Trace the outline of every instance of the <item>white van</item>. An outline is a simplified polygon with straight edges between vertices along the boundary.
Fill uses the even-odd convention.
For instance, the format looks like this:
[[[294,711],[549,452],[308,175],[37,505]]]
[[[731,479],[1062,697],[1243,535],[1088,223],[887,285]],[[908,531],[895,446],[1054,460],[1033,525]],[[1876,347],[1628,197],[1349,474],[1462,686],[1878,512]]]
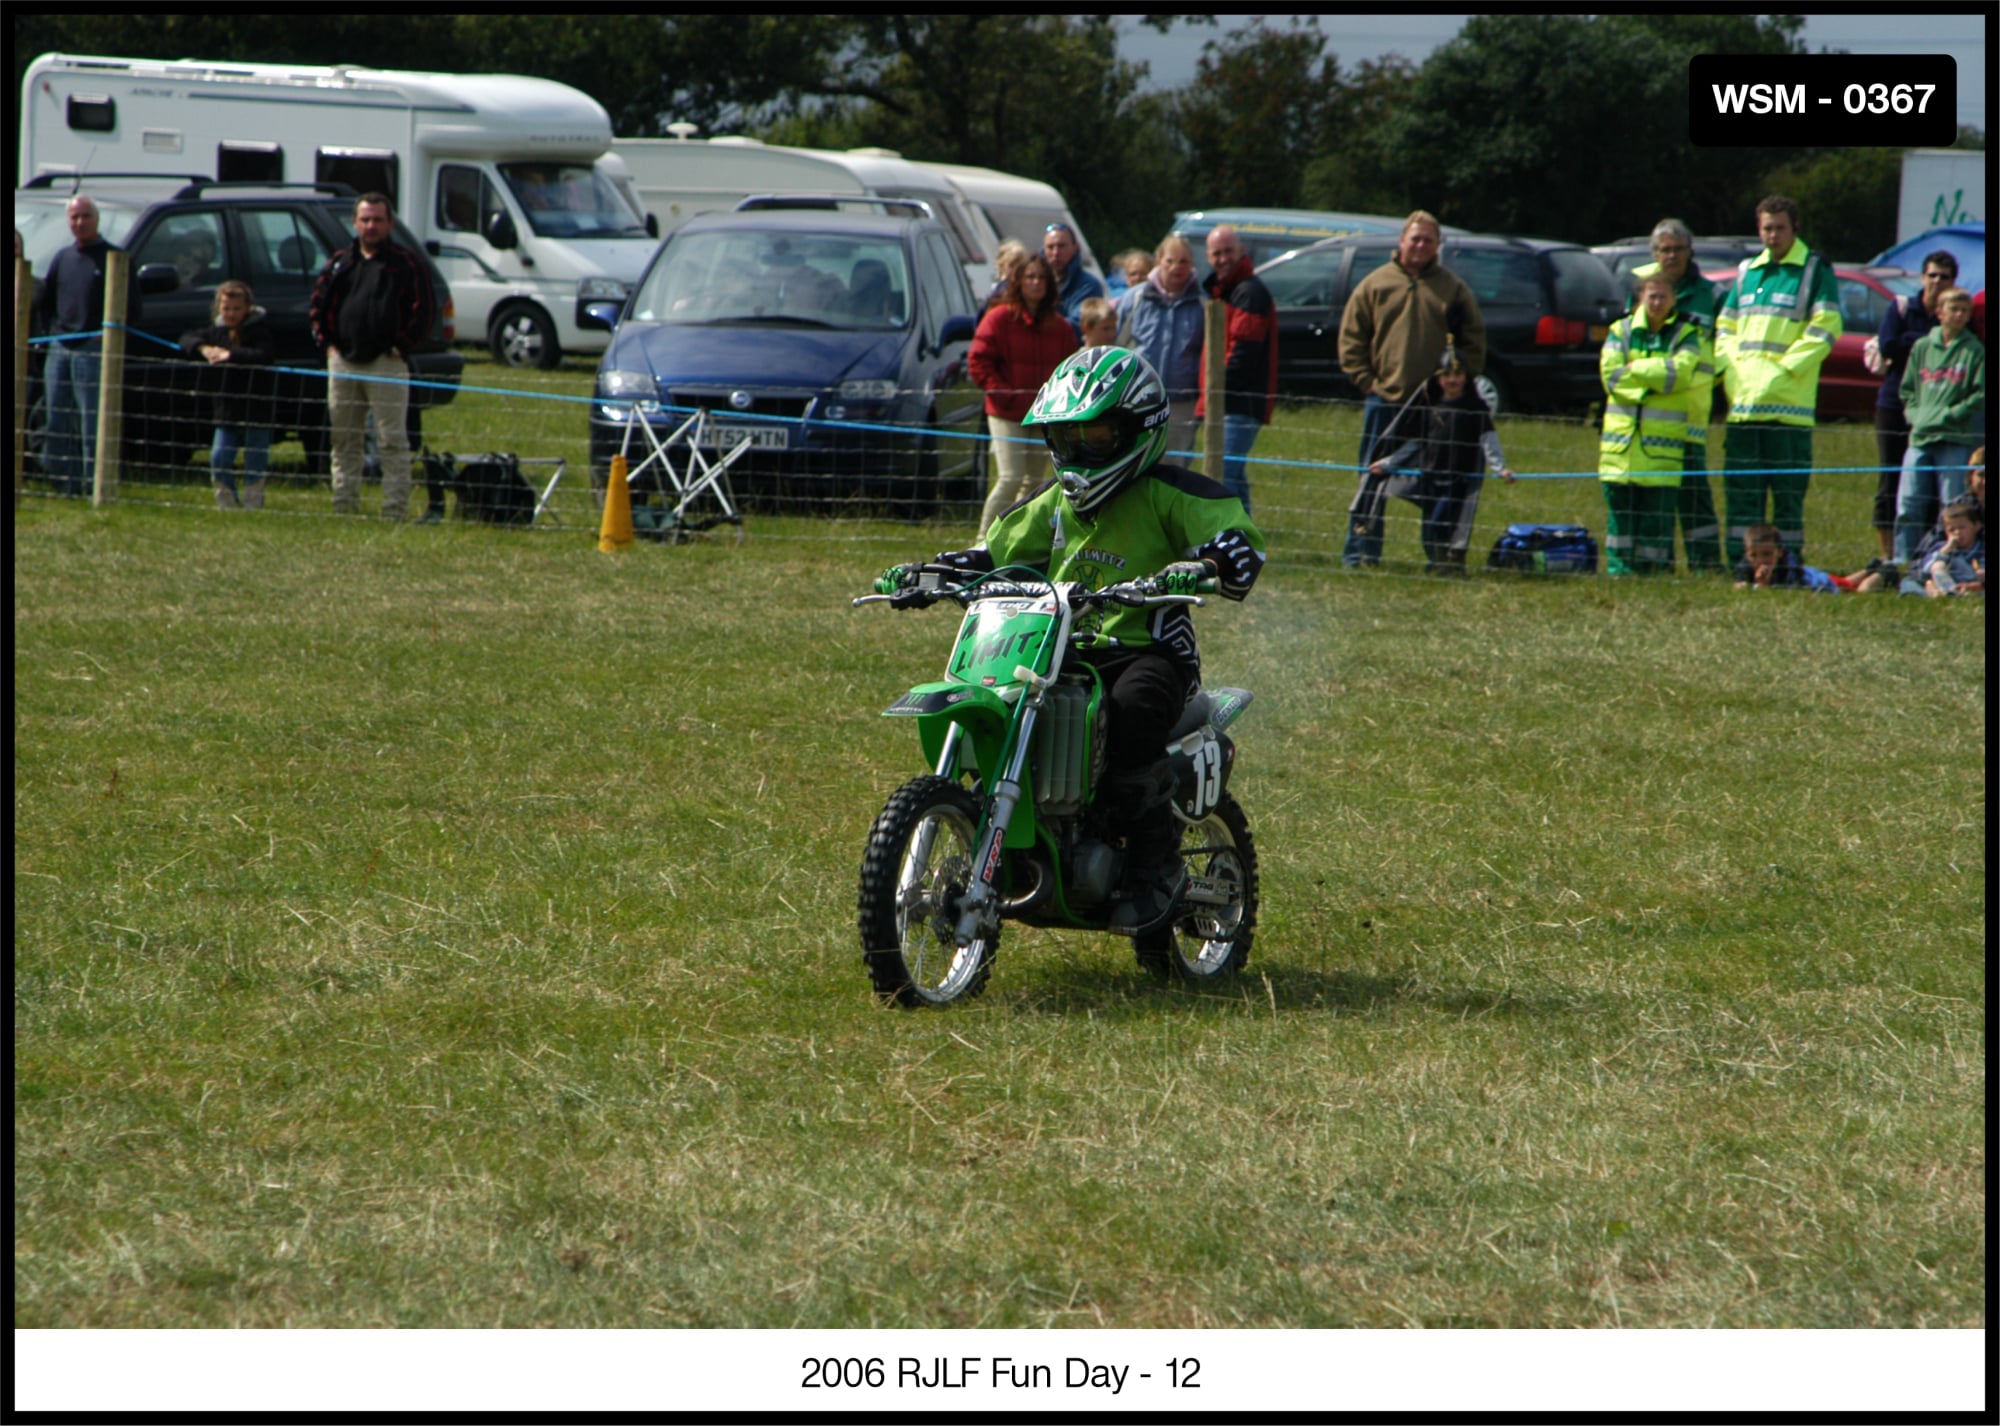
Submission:
[[[992,263],[999,239],[982,214],[968,207],[951,183],[925,165],[913,163],[888,149],[817,150],[765,144],[753,138],[731,135],[706,139],[614,139],[611,150],[632,172],[636,199],[664,234],[698,212],[730,210],[745,197],[761,194],[824,194],[916,199],[925,202],[948,233],[975,292],[983,293],[992,281]]]
[[[358,192],[383,191],[438,263],[455,298],[459,331],[482,333],[496,359],[510,365],[554,367],[564,351],[601,352],[609,335],[576,325],[579,302],[621,300],[657,246],[644,217],[600,162],[612,144],[608,114],[594,99],[568,86],[540,78],[198,61],[163,61],[46,54],[30,64],[23,82],[19,171],[22,181],[43,173],[146,172],[254,182],[344,182]]]
[[[1085,268],[1101,279],[1106,276],[1060,191],[1047,183],[978,166],[922,162],[918,166],[941,174],[957,189],[967,206],[981,213],[1001,239],[1012,238],[1024,244],[1032,252],[1040,251],[1046,227],[1055,223],[1066,223],[1077,238]]]

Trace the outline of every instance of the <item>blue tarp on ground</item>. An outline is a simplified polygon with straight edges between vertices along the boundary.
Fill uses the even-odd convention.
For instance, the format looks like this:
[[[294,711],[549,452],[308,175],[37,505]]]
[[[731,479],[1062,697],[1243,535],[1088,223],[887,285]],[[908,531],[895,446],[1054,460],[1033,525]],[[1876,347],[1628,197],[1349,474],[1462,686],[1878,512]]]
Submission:
[[[1942,249],[1952,252],[1958,260],[1960,270],[1957,284],[1969,292],[1978,292],[1984,289],[1986,244],[1984,222],[1937,227],[1887,249],[1873,260],[1873,265],[1898,267],[1920,272],[1923,259],[1928,253]]]

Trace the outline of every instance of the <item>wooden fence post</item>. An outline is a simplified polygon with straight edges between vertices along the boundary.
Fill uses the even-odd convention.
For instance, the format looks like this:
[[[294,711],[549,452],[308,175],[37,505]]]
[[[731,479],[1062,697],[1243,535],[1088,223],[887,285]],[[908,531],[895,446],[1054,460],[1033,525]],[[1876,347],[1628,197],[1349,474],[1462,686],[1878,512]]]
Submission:
[[[125,376],[127,291],[130,278],[128,255],[114,248],[106,254],[106,275],[101,362],[99,377],[93,505],[102,507],[115,499],[120,475],[118,455],[121,451]]]
[[[1204,313],[1205,327],[1204,355],[1206,400],[1202,442],[1205,473],[1218,483],[1223,481],[1226,335],[1228,306],[1224,301],[1212,299],[1205,303]]]

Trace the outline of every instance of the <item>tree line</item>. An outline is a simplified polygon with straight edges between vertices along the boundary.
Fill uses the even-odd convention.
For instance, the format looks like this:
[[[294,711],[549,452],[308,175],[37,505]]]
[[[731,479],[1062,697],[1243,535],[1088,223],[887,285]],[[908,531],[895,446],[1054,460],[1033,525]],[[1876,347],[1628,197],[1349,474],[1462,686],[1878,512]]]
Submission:
[[[1687,142],[1687,59],[1701,53],[1804,53],[1802,15],[1481,15],[1419,64],[1396,56],[1347,66],[1316,20],[1238,30],[1206,41],[1193,81],[1175,90],[1146,90],[1144,68],[1119,59],[1112,18],[975,12],[950,15],[659,15],[250,13],[227,10],[181,14],[18,13],[12,16],[15,93],[28,62],[43,51],[533,74],[572,84],[603,103],[619,136],[662,136],[673,122],[816,147],[886,146],[914,159],[979,164],[1046,180],[1062,190],[1100,253],[1155,243],[1181,208],[1257,205],[1400,214],[1421,206],[1464,228],[1597,242],[1645,232],[1660,215],[1679,215],[1699,233],[1750,232],[1757,198],[1781,190],[1802,202],[1808,242],[1842,259],[1863,259],[1894,241],[1900,149],[1700,149]],[[1152,27],[1215,26],[1212,16],[1145,16]]]

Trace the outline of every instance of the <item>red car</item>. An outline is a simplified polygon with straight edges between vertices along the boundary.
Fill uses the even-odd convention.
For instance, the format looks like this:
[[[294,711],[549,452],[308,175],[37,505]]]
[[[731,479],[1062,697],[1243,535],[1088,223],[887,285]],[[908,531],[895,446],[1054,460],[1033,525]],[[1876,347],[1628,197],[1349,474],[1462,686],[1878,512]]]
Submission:
[[[1839,265],[1835,269],[1839,287],[1843,328],[1832,353],[1821,366],[1816,414],[1819,420],[1844,419],[1872,422],[1883,378],[1868,372],[1863,361],[1863,346],[1876,334],[1891,302],[1901,296],[1915,300],[1922,289],[1920,275],[1902,269]]]

